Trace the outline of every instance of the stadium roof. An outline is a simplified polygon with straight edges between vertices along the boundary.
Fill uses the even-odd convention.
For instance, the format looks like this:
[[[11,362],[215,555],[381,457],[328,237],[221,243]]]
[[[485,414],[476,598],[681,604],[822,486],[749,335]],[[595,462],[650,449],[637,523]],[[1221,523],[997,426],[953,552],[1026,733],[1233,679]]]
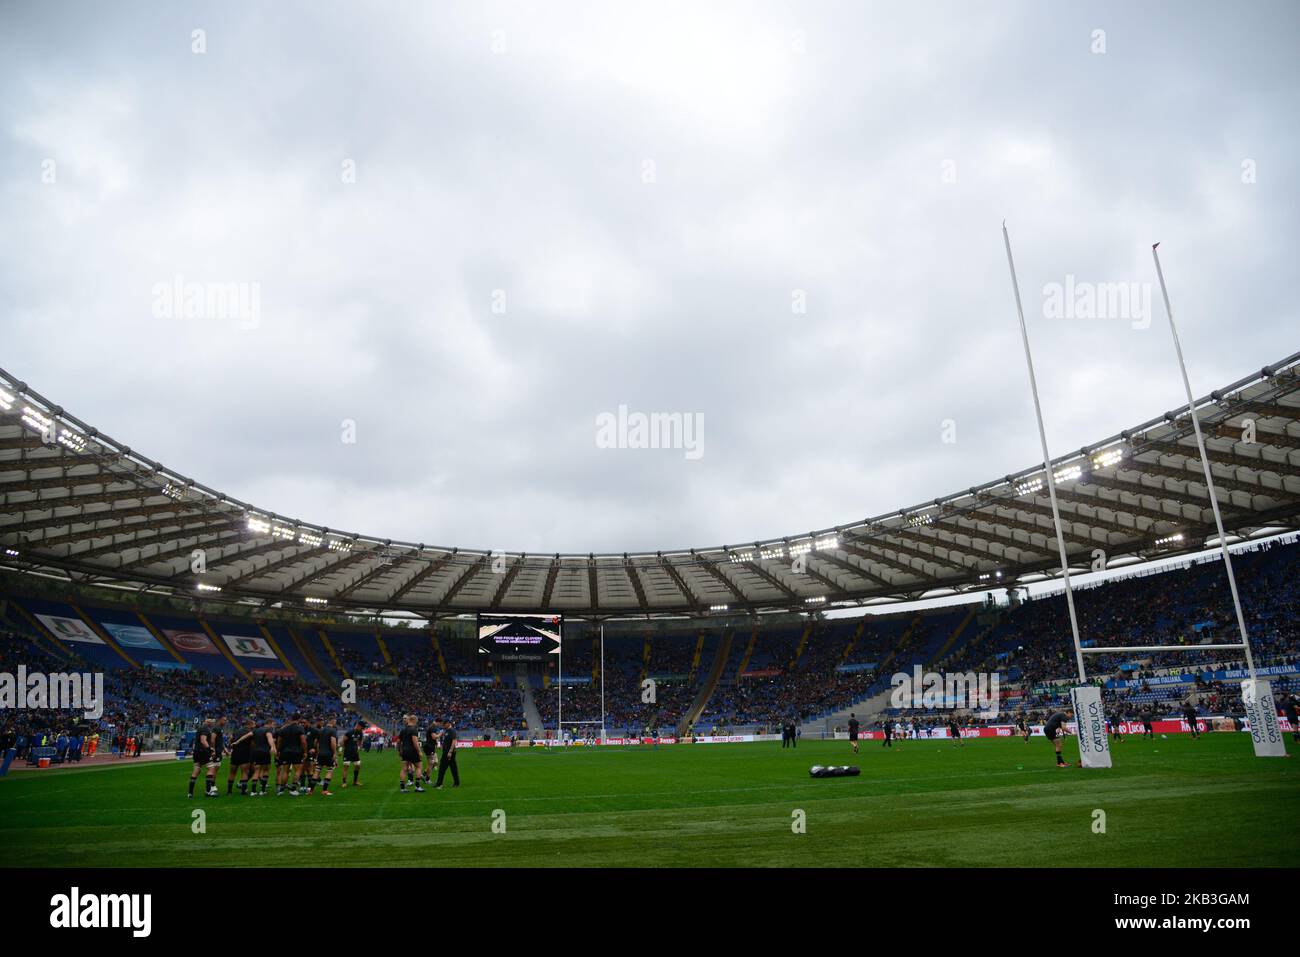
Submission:
[[[808,611],[950,595],[1048,578],[1060,572],[1049,501],[1041,465],[896,512],[778,539],[663,552],[567,554],[511,553],[397,541],[333,529],[270,513],[185,477],[103,434],[0,371],[0,566],[74,581],[281,607],[444,616],[484,610],[549,611],[594,618]],[[1072,570],[1088,571],[1100,548],[1112,566],[1202,550],[1215,529],[1190,418],[1184,406],[1054,460],[1053,469]],[[1300,352],[1198,400],[1226,530],[1233,541],[1297,528],[1300,499]],[[191,564],[200,550],[206,565]]]

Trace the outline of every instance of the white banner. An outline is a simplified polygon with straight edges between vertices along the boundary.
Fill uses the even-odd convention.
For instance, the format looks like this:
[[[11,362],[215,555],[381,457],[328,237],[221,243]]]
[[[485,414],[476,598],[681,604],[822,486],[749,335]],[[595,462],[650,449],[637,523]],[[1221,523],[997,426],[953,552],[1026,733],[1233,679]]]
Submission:
[[[1246,711],[1255,754],[1259,757],[1286,756],[1285,746],[1270,682],[1261,678],[1254,681],[1248,679],[1241,682],[1243,703]]]
[[[258,637],[236,636],[223,634],[222,637],[235,655],[241,657],[258,658],[276,660],[277,656],[269,644],[265,639]]]
[[[1101,692],[1098,687],[1089,685],[1071,689],[1071,698],[1074,711],[1081,762],[1084,767],[1111,768],[1112,764],[1106,722],[1101,699]]]
[[[105,644],[86,623],[78,619],[49,615],[39,614],[35,615],[50,631],[56,638],[65,641],[99,644]]]

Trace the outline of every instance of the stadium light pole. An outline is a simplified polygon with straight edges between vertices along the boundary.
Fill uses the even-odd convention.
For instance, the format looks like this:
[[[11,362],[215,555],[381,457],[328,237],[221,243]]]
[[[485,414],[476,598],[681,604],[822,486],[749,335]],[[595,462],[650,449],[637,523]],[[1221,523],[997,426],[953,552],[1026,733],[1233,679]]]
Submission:
[[[1188,401],[1188,408],[1193,426],[1220,545],[1234,606],[1242,644],[1251,681],[1256,681],[1256,672],[1234,572],[1205,443],[1177,331],[1158,253],[1158,242],[1152,245],[1152,252],[1173,343]]]
[[[1022,340],[1044,461],[1044,480],[1048,489],[1055,530],[1080,683],[1086,683],[1087,679],[1082,651],[1061,519],[1054,487],[1055,483],[1036,381],[1018,281],[1016,274],[1008,232],[1004,220],[1002,228]]]

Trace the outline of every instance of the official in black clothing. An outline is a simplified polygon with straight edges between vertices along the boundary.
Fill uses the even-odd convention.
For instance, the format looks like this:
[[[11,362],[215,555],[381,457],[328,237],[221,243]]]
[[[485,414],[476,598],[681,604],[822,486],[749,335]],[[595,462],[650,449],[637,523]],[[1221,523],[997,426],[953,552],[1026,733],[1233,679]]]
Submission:
[[[450,769],[453,783],[453,787],[459,787],[460,782],[456,758],[456,747],[457,735],[450,721],[446,721],[442,723],[444,729],[439,744],[442,753],[439,760],[437,777],[434,787],[440,789],[443,785],[443,781],[446,771]]]
[[[851,742],[852,750],[855,754],[859,752],[859,745],[858,740],[859,736],[860,724],[854,713],[851,713],[848,723],[848,729],[849,739]]]

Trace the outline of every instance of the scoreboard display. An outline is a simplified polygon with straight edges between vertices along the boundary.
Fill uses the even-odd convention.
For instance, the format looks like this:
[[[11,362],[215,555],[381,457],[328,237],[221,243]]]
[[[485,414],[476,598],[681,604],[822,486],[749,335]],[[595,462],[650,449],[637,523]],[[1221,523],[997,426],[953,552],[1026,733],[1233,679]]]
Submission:
[[[562,615],[494,614],[480,613],[477,618],[479,652],[500,661],[546,661],[552,655],[558,656],[560,652],[563,624]]]

